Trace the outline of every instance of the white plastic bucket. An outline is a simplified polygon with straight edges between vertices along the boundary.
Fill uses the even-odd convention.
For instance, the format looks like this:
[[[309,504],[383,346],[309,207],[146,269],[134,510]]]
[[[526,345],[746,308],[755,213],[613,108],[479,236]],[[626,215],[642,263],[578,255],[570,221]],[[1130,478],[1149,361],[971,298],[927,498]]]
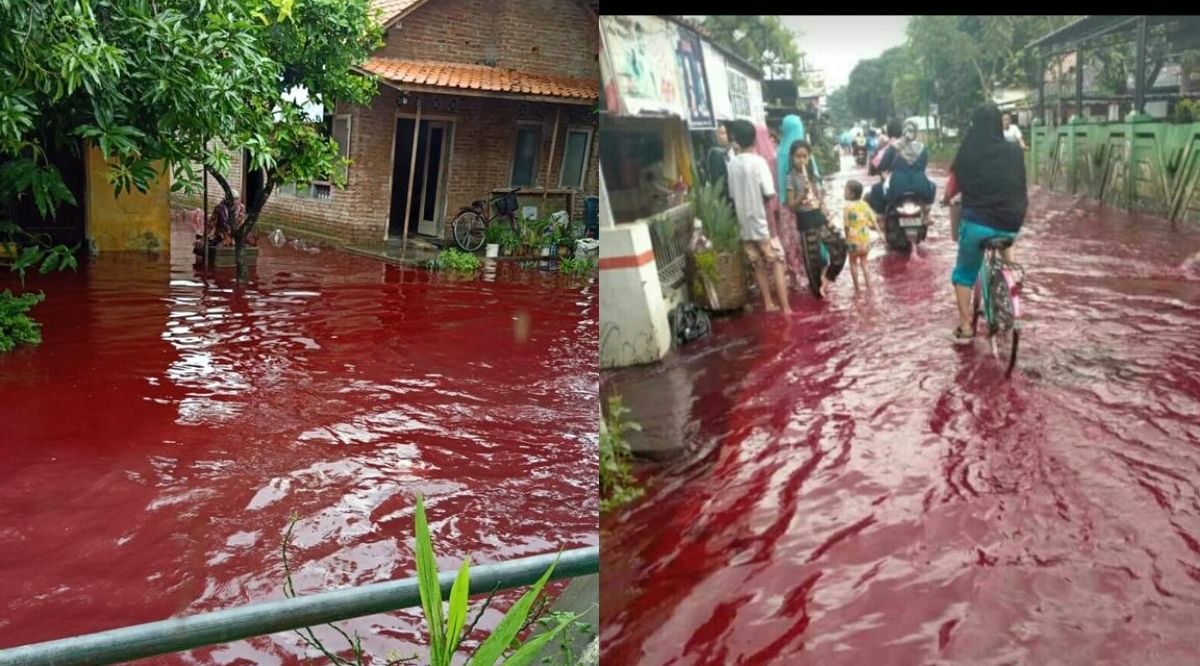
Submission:
[[[498,257],[500,244],[496,243],[490,243],[486,245],[485,258],[494,258]]]

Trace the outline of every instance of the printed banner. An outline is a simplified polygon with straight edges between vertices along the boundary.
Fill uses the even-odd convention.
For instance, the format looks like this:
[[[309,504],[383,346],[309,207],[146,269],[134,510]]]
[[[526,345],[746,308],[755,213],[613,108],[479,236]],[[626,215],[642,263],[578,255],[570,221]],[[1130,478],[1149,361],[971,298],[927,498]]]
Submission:
[[[726,70],[727,66],[724,56],[707,42],[702,42],[702,49],[706,75],[715,118],[719,120],[731,120],[735,118],[730,98],[728,78]]]
[[[691,129],[715,129],[715,121],[705,69],[704,56],[699,35],[687,30],[677,29],[679,37],[676,55],[681,77],[685,84],[689,114],[689,124]]]
[[[627,115],[656,114],[671,114],[686,120],[690,117],[687,94],[680,80],[680,68],[677,58],[678,33],[674,24],[654,16],[631,16],[601,15],[600,26],[608,55],[609,75],[615,83],[615,89],[620,98],[620,106]],[[610,82],[604,80],[606,90]]]

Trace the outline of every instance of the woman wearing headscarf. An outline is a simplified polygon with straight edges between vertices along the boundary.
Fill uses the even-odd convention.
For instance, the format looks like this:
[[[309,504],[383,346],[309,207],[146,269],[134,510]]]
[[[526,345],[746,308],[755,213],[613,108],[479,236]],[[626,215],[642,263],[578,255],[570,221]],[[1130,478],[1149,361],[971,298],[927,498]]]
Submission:
[[[902,136],[903,128],[897,120],[890,120],[886,126],[886,133],[882,128],[879,132],[880,139],[877,148],[870,153],[871,157],[869,161],[868,176],[878,176],[880,180],[873,184],[868,193],[864,198],[876,214],[882,217],[886,214],[887,201],[885,197],[887,179],[889,174],[880,167],[892,139],[898,139]]]
[[[780,205],[780,200],[786,197],[786,189],[778,191],[780,195],[766,203],[771,237],[779,240],[784,252],[786,266],[793,276],[794,284],[798,285],[800,276],[804,274],[799,239],[795,228],[790,219],[782,217],[791,213]],[[756,142],[753,151],[765,159],[773,172],[777,171],[777,150],[766,127],[759,124],[756,128]]]
[[[790,168],[789,159],[791,146],[797,141],[805,139],[804,125],[799,116],[792,114],[784,118],[781,125],[782,135],[777,147],[776,158],[777,190],[780,194],[781,203],[786,204],[786,191],[787,175]],[[819,170],[816,170],[816,163],[814,157],[813,162],[816,178],[820,178]]]
[[[995,104],[986,104],[977,108],[951,168],[952,176],[962,195],[962,212],[959,226],[957,262],[951,276],[959,315],[959,323],[954,332],[955,342],[969,342],[973,337],[971,302],[972,292],[983,258],[981,243],[992,238],[1016,239],[1023,223],[1028,203],[1024,157],[1021,148],[1004,139],[1000,111]]]
[[[918,130],[915,122],[909,121],[903,124],[902,135],[889,145],[880,164],[881,171],[890,175],[886,192],[886,200],[889,204],[906,191],[915,193],[925,206],[926,224],[928,225],[928,206],[934,201],[936,189],[925,173],[928,163],[928,152],[923,143],[918,140]]]

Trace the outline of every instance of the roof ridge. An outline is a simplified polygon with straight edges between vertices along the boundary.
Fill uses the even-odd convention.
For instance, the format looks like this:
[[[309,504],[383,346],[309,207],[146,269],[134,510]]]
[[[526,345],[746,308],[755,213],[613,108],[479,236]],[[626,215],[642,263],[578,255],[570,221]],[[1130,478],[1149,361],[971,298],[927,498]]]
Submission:
[[[473,89],[497,92],[523,92],[531,94],[582,99],[598,99],[600,83],[597,79],[571,77],[465,63],[372,56],[363,64],[362,69],[394,82],[436,86],[450,88]]]

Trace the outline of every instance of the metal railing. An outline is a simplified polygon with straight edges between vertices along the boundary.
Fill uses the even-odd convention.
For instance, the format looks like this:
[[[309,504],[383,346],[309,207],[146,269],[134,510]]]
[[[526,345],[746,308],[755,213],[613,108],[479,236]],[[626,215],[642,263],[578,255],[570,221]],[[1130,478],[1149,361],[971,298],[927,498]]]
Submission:
[[[691,204],[687,203],[671,208],[651,218],[648,222],[655,260],[661,285],[664,290],[676,288],[685,281],[688,251],[693,225],[693,216]]]
[[[0,666],[100,666],[212,645],[421,605],[417,578],[408,578],[221,610],[0,650]],[[547,554],[472,567],[470,574],[470,595],[531,585],[543,575],[558,555]],[[599,572],[599,547],[594,546],[562,552],[551,579],[571,578]],[[438,574],[443,598],[447,599],[457,572],[451,571]]]

